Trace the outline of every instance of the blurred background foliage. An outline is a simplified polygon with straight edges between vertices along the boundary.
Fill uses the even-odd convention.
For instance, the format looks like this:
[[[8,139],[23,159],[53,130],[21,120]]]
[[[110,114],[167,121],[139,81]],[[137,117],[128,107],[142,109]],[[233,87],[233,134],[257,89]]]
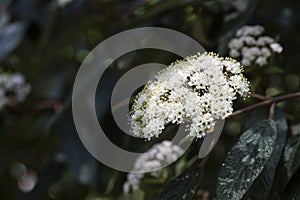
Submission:
[[[56,0],[0,0],[0,67],[5,70],[22,72],[33,89],[26,101],[14,107],[6,108],[0,111],[0,199],[84,199],[89,200],[122,198],[122,185],[127,175],[111,169],[96,161],[85,149],[76,132],[72,118],[71,103],[72,86],[78,69],[88,52],[105,39],[117,33],[131,28],[147,26],[157,26],[177,30],[190,36],[199,42],[208,51],[213,51],[223,55],[228,55],[227,44],[238,28],[245,24],[259,24],[265,26],[268,34],[279,38],[285,50],[276,63],[285,73],[270,72],[272,74],[265,84],[258,89],[261,93],[270,96],[299,90],[300,60],[299,56],[300,36],[300,2],[291,0],[211,0]],[[142,152],[162,138],[146,143],[123,134],[113,122],[110,110],[110,98],[114,84],[125,72],[137,65],[150,62],[168,64],[176,58],[171,53],[149,50],[131,52],[114,62],[106,72],[98,85],[106,85],[96,94],[96,102],[99,121],[109,135],[111,140],[124,148]],[[200,191],[208,191],[211,197],[215,196],[217,173],[230,147],[244,128],[246,116],[244,115],[227,122],[221,138],[214,149],[205,169],[200,186]],[[300,105],[296,99],[280,105],[285,108],[290,128],[288,134],[296,134],[300,132]],[[184,159],[190,160],[199,147],[199,141],[196,141]],[[245,102],[239,102],[235,105],[237,109],[256,102],[250,99]],[[27,179],[18,179],[25,171],[27,175]],[[293,182],[299,183],[298,179],[294,177]],[[147,199],[152,199],[151,194]]]

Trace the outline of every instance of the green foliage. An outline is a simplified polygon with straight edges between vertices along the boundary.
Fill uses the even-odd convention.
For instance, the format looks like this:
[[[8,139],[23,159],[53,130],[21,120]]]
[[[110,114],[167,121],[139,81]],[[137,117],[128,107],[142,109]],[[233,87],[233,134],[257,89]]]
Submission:
[[[287,176],[289,180],[299,168],[300,166],[300,134],[297,135],[295,135],[288,139],[287,143],[284,150],[284,165],[287,171]]]
[[[275,73],[279,74],[283,74],[286,72],[284,70],[278,67],[270,66],[265,69],[265,73],[272,74],[277,74]]]
[[[280,109],[276,109],[274,120],[276,124],[277,132],[277,136],[274,149],[262,172],[260,174],[256,179],[251,187],[249,192],[251,196],[252,199],[256,199],[260,200],[264,199],[268,199],[275,177],[276,171],[282,154],[285,143],[287,131],[288,126],[287,125],[286,119],[284,114]],[[262,117],[267,117],[268,113],[269,112],[265,112],[261,111],[263,112],[256,112],[251,118],[255,120],[253,121],[258,121],[263,119],[264,118],[260,119]]]
[[[136,190],[138,191],[134,191],[133,195],[133,199],[140,200],[140,199],[144,199],[145,194],[144,193],[142,190]]]
[[[197,166],[198,167],[193,167],[187,170],[186,170],[180,175],[176,178],[165,185],[160,194],[157,198],[157,200],[172,200],[177,199],[188,200],[192,199],[192,198],[196,192],[201,180],[202,172],[202,171],[201,167]]]
[[[241,199],[246,192],[261,172],[271,155],[274,149],[277,134],[276,123],[272,120],[264,120],[243,133],[239,139],[232,148],[229,152],[223,164],[218,177],[217,194],[217,199]]]
[[[297,172],[292,178],[286,188],[282,199],[284,199],[299,200],[300,198],[300,171],[298,170]]]
[[[279,89],[275,87],[270,87],[266,89],[265,93],[267,97],[270,97],[278,95],[283,92]]]

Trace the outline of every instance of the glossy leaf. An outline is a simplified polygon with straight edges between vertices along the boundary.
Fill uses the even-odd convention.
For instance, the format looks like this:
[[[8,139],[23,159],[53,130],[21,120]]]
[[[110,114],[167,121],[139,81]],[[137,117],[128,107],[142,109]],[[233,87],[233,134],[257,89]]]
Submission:
[[[165,186],[157,199],[158,200],[169,200],[180,199],[187,200],[192,199],[199,186],[202,174],[202,170],[201,167],[193,167],[195,168],[190,168],[185,171],[175,179],[170,182],[166,185]]]
[[[295,172],[296,172],[300,165],[300,134],[297,134],[288,139],[286,146],[284,150],[284,165],[287,171],[287,173],[288,179],[292,177]]]
[[[264,120],[257,124],[242,134],[238,141],[232,148],[228,154],[223,164],[219,174],[217,186],[217,199],[241,199],[246,192],[263,169],[266,163],[270,157],[273,151],[275,144],[277,132],[275,122],[272,120]]]
[[[277,136],[274,150],[270,158],[267,162],[262,172],[261,173],[254,182],[250,189],[251,199],[256,199],[258,200],[267,199],[273,184],[277,167],[282,154],[286,136],[287,132],[287,124],[284,113],[279,109],[276,109],[274,120],[276,124],[277,132]],[[258,118],[258,114],[252,117],[254,117],[259,120]],[[264,112],[266,117],[267,117],[268,113],[269,112]]]
[[[300,198],[300,170],[298,170],[294,176],[291,179],[286,188],[282,199],[284,199],[299,200]]]

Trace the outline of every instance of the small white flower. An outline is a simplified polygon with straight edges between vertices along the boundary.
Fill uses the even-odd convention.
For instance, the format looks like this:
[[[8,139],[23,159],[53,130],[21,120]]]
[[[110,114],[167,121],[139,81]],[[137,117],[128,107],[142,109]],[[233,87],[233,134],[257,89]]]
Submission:
[[[241,64],[245,66],[249,66],[251,63],[251,61],[247,58],[243,58],[241,62]]]
[[[274,39],[272,37],[268,36],[260,36],[257,40],[257,45],[260,46],[265,46],[273,43],[274,41]]]
[[[271,52],[269,48],[264,47],[262,48],[261,49],[261,53],[262,57],[263,57],[267,58],[271,56]]]
[[[245,44],[249,45],[250,46],[257,44],[256,43],[256,41],[254,37],[250,36],[245,36],[241,38],[243,42],[244,40]]]
[[[260,57],[258,57],[255,61],[255,63],[259,65],[259,66],[263,66],[267,64],[267,58],[262,56]]]
[[[264,27],[260,26],[261,25],[249,26],[246,25],[244,26],[238,30],[237,29],[236,36],[240,37],[241,36],[257,36],[261,35],[264,31],[265,30]]]
[[[235,38],[231,40],[228,45],[229,47],[229,48],[238,50],[242,48],[243,46],[243,40],[242,40],[238,38]]]
[[[278,43],[274,43],[270,45],[271,48],[273,52],[280,53],[284,50],[283,49],[282,46]]]
[[[240,56],[240,52],[236,49],[231,49],[229,53],[230,57],[237,58]]]

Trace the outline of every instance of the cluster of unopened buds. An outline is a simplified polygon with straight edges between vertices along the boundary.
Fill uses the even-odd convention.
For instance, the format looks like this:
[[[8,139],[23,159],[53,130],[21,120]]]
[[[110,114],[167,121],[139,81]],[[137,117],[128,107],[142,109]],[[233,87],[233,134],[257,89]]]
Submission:
[[[253,26],[248,26],[246,25],[237,30],[235,37],[229,42],[228,46],[230,50],[229,55],[233,58],[240,60],[242,65],[246,66],[246,67],[254,64],[259,66],[263,66],[268,64],[269,58],[274,54],[280,54],[283,50],[282,46],[274,39],[269,36],[263,35],[265,28],[261,26],[257,25]]]

